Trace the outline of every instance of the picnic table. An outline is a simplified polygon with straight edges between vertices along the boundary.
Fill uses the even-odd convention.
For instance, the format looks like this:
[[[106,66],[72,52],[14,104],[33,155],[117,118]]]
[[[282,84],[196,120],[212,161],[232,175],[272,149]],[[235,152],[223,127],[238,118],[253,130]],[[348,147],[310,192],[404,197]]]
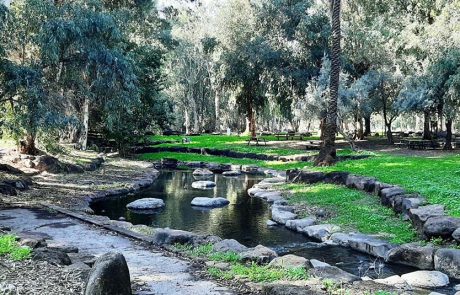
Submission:
[[[267,144],[266,139],[262,137],[257,137],[258,136],[254,137],[250,137],[247,141],[247,145],[249,146],[252,141],[256,142],[256,145],[259,145],[260,142],[263,142],[266,146]]]
[[[274,134],[277,139],[278,140],[282,139],[289,140],[296,140],[294,139],[302,140],[311,136],[311,134],[309,133],[302,133],[289,132],[285,133],[276,133]]]
[[[401,140],[401,142],[394,144],[397,146],[406,147],[409,149],[413,149],[413,150],[417,149],[421,150],[426,149],[434,149],[439,148],[442,146],[441,145],[438,141],[434,140],[413,139],[408,139],[410,140]]]

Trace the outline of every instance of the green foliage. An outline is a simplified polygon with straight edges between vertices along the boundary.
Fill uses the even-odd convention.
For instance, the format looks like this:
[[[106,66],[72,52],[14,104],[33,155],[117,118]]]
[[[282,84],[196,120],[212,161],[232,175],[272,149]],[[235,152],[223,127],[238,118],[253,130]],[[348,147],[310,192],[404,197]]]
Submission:
[[[375,197],[362,192],[330,184],[319,184],[308,186],[300,184],[289,184],[284,186],[295,194],[288,200],[292,203],[297,204],[305,203],[309,205],[318,206],[326,209],[334,213],[326,222],[337,224],[352,230],[356,230],[362,233],[373,234],[380,234],[384,236],[393,243],[402,244],[416,240],[417,235],[410,223],[404,221],[395,215],[391,208],[383,207]]]
[[[227,271],[220,270],[215,268],[209,268],[208,271],[211,275],[217,278],[228,280],[230,280],[236,277],[240,278],[244,278],[249,280],[253,282],[271,282],[279,280],[304,280],[308,279],[308,271],[304,268],[291,268],[285,269],[279,268],[270,268],[267,266],[261,266],[255,263],[248,265],[238,264],[232,265],[231,269]]]
[[[14,236],[10,235],[4,235],[0,236],[0,255],[9,255],[10,258],[15,261],[21,261],[30,258],[31,254],[31,249],[27,247],[20,247]]]

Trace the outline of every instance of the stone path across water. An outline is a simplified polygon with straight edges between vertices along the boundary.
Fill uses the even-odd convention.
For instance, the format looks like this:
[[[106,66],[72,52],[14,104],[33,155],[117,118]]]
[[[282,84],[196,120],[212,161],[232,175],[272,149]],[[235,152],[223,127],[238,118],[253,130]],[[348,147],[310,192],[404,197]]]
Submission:
[[[129,239],[121,236],[111,234],[107,231],[90,226],[80,221],[61,215],[55,215],[43,210],[19,209],[0,210],[0,225],[11,228],[13,232],[30,231],[48,234],[55,242],[65,245],[78,247],[80,252],[98,256],[111,251],[120,252],[125,256],[130,270],[131,280],[140,283],[144,283],[149,287],[150,291],[144,294],[185,294],[189,295],[214,294],[234,294],[229,289],[222,287],[211,281],[197,280],[189,273],[189,264],[185,261],[173,257],[169,257],[160,252],[150,250],[138,245]]]

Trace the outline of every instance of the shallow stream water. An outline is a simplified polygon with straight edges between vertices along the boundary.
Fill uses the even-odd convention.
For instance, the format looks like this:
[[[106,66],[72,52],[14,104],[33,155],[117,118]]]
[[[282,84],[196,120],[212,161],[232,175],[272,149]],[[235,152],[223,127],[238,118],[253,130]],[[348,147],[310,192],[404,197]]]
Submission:
[[[161,171],[160,175],[152,186],[133,195],[105,200],[93,203],[91,208],[99,215],[104,215],[116,220],[122,217],[134,224],[143,224],[155,227],[178,229],[190,231],[201,234],[213,234],[225,239],[235,239],[247,246],[252,247],[260,244],[272,248],[280,254],[291,253],[311,259],[323,261],[359,276],[386,277],[395,274],[403,274],[414,270],[413,268],[397,265],[386,264],[372,257],[344,247],[316,243],[303,235],[289,230],[282,226],[267,227],[266,222],[270,217],[270,206],[262,199],[249,197],[246,190],[262,180],[263,176],[242,175],[238,177],[227,177],[217,174],[208,179],[216,182],[217,186],[213,189],[205,190],[195,189],[190,186],[196,180],[190,171]],[[147,197],[163,199],[166,205],[163,209],[147,214],[138,213],[125,209],[128,203],[138,199]],[[197,208],[190,205],[191,200],[196,197],[223,197],[229,199],[231,204],[223,208],[209,209]]]

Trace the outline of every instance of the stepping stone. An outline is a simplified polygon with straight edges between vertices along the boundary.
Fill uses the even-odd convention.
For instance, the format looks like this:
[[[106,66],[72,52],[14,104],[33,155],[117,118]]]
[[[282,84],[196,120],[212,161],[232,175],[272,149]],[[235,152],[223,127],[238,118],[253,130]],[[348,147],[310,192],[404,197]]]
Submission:
[[[300,219],[288,220],[285,225],[288,228],[295,231],[301,232],[305,227],[314,225],[316,222],[316,218],[314,217],[305,217],[307,218]]]
[[[289,220],[295,219],[297,218],[297,214],[287,211],[282,210],[280,207],[277,206],[272,208],[272,220],[280,224],[287,224],[285,223]]]
[[[230,202],[230,201],[224,198],[219,197],[217,198],[197,197],[191,201],[191,205],[193,206],[206,207],[220,207],[228,205]]]
[[[385,258],[386,261],[401,264],[415,267],[421,269],[432,270],[434,267],[434,255],[435,249],[431,246],[422,246],[417,243],[408,243],[392,249],[388,252]]]
[[[238,170],[233,170],[229,171],[226,171],[221,174],[228,177],[234,177],[242,175],[240,174],[242,173]]]
[[[165,206],[165,202],[161,199],[153,198],[142,198],[144,199],[139,199],[126,205],[127,208],[133,210],[149,210],[161,208]]]
[[[214,174],[213,172],[208,169],[204,168],[197,168],[199,169],[195,169],[192,174],[195,176],[208,177],[213,176]]]
[[[212,181],[196,181],[192,183],[192,188],[201,189],[205,189],[212,188],[216,186],[216,183]]]

